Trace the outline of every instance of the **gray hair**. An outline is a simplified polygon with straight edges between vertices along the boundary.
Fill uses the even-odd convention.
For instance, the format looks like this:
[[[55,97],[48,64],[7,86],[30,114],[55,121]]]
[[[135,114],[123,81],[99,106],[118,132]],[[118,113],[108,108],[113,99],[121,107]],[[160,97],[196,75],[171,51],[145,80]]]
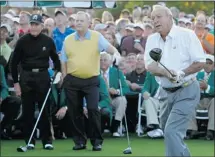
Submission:
[[[76,17],[79,15],[84,14],[87,20],[90,22],[91,18],[89,14],[83,11],[78,11],[76,15]]]
[[[168,7],[159,5],[154,5],[153,7],[153,11],[151,12],[158,10],[164,10],[167,14],[168,15],[172,16],[173,18],[173,15],[171,11]]]
[[[112,63],[112,59],[111,55],[106,52],[101,52],[100,54],[100,58],[104,57],[108,59],[107,60],[111,63],[110,64]]]

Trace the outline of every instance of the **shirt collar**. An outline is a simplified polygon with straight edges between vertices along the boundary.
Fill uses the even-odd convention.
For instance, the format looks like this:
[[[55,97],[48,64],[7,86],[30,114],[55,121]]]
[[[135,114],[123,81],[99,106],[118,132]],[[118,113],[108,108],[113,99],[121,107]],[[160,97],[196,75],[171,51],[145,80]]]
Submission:
[[[174,23],[168,35],[169,37],[174,38],[177,32],[176,26],[177,27]]]
[[[174,24],[173,24],[171,29],[170,30],[170,31],[166,37],[166,39],[170,38],[174,38],[177,32],[177,28],[176,30],[177,26]],[[162,38],[160,34],[159,33],[160,38]]]
[[[88,40],[91,38],[91,33],[88,29],[84,37],[84,38]],[[75,32],[75,40],[80,40],[80,36],[79,36],[78,32]]]
[[[102,74],[107,75],[108,75],[110,70],[110,68],[108,68],[104,73],[101,69],[101,74],[104,75]]]

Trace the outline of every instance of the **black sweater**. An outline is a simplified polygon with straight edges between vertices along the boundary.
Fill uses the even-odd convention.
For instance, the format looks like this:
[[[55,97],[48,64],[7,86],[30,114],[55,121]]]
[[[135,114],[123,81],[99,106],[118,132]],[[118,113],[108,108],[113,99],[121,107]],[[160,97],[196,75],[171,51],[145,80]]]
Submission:
[[[60,71],[61,67],[59,58],[56,52],[56,48],[54,43],[52,39],[42,33],[35,37],[30,34],[27,34],[22,37],[18,40],[15,48],[13,54],[11,62],[11,70],[12,76],[14,83],[18,83],[18,65],[20,64],[22,69],[48,69],[49,67],[49,59],[50,57],[53,61],[54,65],[56,71]]]

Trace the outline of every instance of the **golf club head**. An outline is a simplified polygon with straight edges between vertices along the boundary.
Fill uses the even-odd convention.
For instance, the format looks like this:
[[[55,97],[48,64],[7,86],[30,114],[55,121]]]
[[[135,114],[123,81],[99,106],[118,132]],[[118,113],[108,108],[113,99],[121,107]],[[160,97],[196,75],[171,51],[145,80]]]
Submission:
[[[123,154],[132,154],[132,152],[131,147],[126,148],[123,152]]]
[[[149,52],[150,57],[154,60],[154,61],[159,62],[162,56],[162,50],[158,48],[155,48],[153,49]]]
[[[27,147],[21,146],[18,148],[17,147],[17,152],[26,152],[27,151]]]

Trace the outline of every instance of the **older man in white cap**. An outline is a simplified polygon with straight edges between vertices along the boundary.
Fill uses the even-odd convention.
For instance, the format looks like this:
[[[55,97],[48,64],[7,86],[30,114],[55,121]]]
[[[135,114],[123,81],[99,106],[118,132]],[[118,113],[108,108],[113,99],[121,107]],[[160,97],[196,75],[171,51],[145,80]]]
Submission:
[[[161,95],[168,98],[168,104],[160,110],[161,115],[160,119],[161,127],[164,128],[164,134],[166,149],[166,156],[170,157],[177,156],[184,156],[189,157],[190,153],[188,148],[183,141],[183,139],[186,134],[187,128],[190,120],[194,114],[195,109],[200,100],[200,89],[198,81],[196,81],[196,77],[197,73],[204,67],[205,61],[205,55],[203,49],[199,40],[193,31],[175,26],[173,21],[173,16],[170,10],[166,6],[155,5],[152,12],[151,17],[152,18],[156,33],[149,36],[147,40],[145,52],[145,61],[146,69],[154,75],[157,81],[161,88]],[[151,58],[152,51],[158,53],[160,58],[160,62],[163,64],[171,71],[172,75],[157,62],[158,61]]]
[[[215,134],[214,115],[214,99],[215,95],[214,90],[214,77],[215,72],[214,61],[214,56],[206,54],[206,63],[204,67],[204,71],[199,72],[197,76],[197,78],[199,81],[200,86],[201,90],[201,99],[199,105],[197,106],[197,110],[208,110],[208,117],[209,117],[207,129],[206,139],[209,140],[214,140]],[[188,129],[188,133],[187,138],[189,138],[191,139],[196,137],[198,128],[197,126],[197,122],[195,116],[194,116],[190,125]]]
[[[122,41],[121,48],[120,46],[121,50],[123,56],[127,56],[130,53],[136,53],[134,54],[144,53],[145,48],[146,38],[143,37],[144,30],[144,26],[140,23],[136,23],[134,26],[134,34],[133,36],[129,36],[125,37]]]

